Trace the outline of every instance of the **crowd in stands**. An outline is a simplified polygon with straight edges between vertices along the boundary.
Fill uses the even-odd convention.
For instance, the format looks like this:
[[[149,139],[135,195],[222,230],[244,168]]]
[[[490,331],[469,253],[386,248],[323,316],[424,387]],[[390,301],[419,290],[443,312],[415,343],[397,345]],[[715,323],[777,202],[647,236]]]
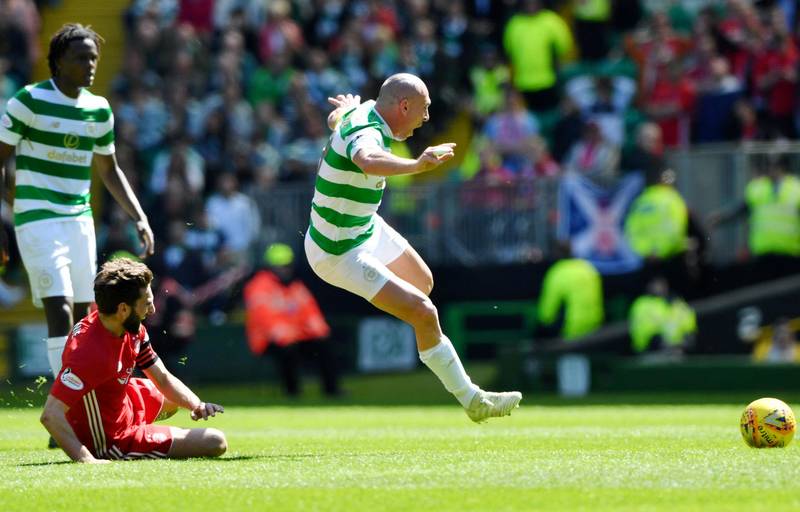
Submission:
[[[128,41],[123,69],[113,82],[111,96],[116,115],[118,153],[125,169],[131,169],[150,212],[164,219],[178,217],[188,222],[190,239],[219,243],[233,261],[248,257],[269,242],[269,225],[258,225],[258,193],[285,182],[310,182],[326,137],[327,96],[348,91],[370,98],[387,75],[402,71],[417,73],[428,83],[433,99],[431,122],[409,144],[412,155],[460,116],[468,116],[475,135],[459,175],[461,179],[525,180],[570,171],[602,179],[630,169],[660,171],[662,149],[700,142],[793,138],[796,132],[797,60],[792,2],[712,2],[691,16],[680,2],[652,2],[669,8],[648,13],[639,1],[503,1],[435,0],[357,1],[134,0],[125,15]],[[168,221],[157,225],[159,239],[166,240]],[[195,236],[195,230],[219,232],[221,237]]]
[[[691,2],[692,11],[680,1],[591,0],[133,0],[123,16],[127,40],[122,68],[107,93],[115,113],[117,157],[153,221],[160,258],[157,264],[185,286],[246,266],[271,242],[292,242],[278,239],[272,220],[261,215],[261,195],[286,183],[312,183],[318,158],[327,138],[327,96],[349,92],[372,98],[386,75],[411,71],[426,80],[432,97],[431,120],[408,143],[408,154],[415,154],[456,121],[467,119],[472,135],[464,160],[452,179],[512,183],[573,172],[603,181],[630,170],[644,170],[652,184],[664,169],[664,150],[697,143],[795,138],[798,132],[797,77],[798,59],[795,2],[782,1]],[[0,1],[0,97],[6,98],[30,80],[31,63],[42,57],[35,43],[40,22],[32,2],[24,0]],[[136,253],[135,231],[118,221],[123,217],[113,206],[105,210],[99,243],[101,258],[121,249]]]

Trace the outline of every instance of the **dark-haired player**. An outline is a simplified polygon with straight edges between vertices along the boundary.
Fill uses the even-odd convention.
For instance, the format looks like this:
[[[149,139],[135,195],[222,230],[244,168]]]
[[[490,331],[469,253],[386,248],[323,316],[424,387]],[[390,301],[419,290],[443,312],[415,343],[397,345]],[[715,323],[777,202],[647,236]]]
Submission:
[[[63,367],[57,377],[45,404],[41,422],[71,459],[78,462],[95,463],[110,459],[158,458],[172,457],[177,458],[219,456],[227,450],[227,441],[223,432],[212,428],[185,429],[152,424],[156,420],[171,416],[180,406],[190,411],[193,420],[206,419],[224,410],[220,405],[203,402],[184,384],[167,370],[150,345],[147,331],[140,322],[155,312],[151,287],[152,273],[144,264],[123,258],[104,263],[94,282],[94,290],[98,309],[74,325],[63,354]],[[146,379],[130,377],[136,367],[144,372]]]
[[[90,177],[93,162],[110,193],[135,222],[147,256],[153,252],[153,235],[147,219],[115,158],[113,115],[107,100],[86,90],[93,82],[99,59],[100,36],[88,27],[77,24],[66,24],[52,36],[48,58],[52,79],[25,86],[10,99],[0,119],[0,189],[3,165],[16,150],[14,225],[21,257],[29,277],[34,304],[44,308],[48,327],[47,350],[53,376],[59,373],[63,348],[75,319],[85,316],[93,299],[92,284],[96,269],[96,243],[90,203]],[[7,261],[7,242],[0,229],[0,265]]]

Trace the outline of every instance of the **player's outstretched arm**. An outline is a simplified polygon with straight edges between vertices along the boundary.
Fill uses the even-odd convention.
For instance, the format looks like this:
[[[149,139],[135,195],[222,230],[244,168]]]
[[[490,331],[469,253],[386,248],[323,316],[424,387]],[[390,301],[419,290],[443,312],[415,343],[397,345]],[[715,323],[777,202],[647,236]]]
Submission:
[[[159,359],[151,366],[144,370],[145,375],[154,383],[159,390],[167,399],[181,407],[190,411],[192,420],[207,419],[219,413],[224,413],[224,408],[217,404],[202,402],[194,392],[179,379],[170,373],[166,368],[162,361]]]
[[[69,408],[65,403],[49,394],[40,420],[40,421],[62,449],[73,461],[85,463],[109,463],[110,461],[103,459],[98,459],[94,457],[87,447],[82,444],[75,434],[66,417],[66,412]]]
[[[136,229],[144,246],[143,251],[140,255],[142,258],[154,254],[154,236],[148,220],[123,172],[119,167],[114,154],[108,155],[95,154],[93,160],[100,176],[110,193],[125,211],[136,223]]]
[[[365,173],[370,175],[389,176],[427,172],[436,168],[454,156],[455,143],[445,143],[435,146],[428,147],[417,159],[399,157],[381,149],[362,149],[353,156],[353,162]]]
[[[336,108],[328,115],[327,122],[329,129],[334,130],[343,115],[357,106],[361,103],[361,99],[359,95],[345,94],[347,95],[340,94],[335,97],[329,97],[328,102],[332,104]]]

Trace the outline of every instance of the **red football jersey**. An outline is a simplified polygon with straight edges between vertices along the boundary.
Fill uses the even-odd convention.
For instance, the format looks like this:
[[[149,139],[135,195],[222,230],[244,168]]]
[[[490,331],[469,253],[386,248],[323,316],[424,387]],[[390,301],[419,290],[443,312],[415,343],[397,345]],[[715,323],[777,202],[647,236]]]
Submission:
[[[158,357],[151,347],[146,329],[142,324],[136,336],[127,332],[121,337],[115,337],[101,322],[95,310],[76,324],[68,338],[62,357],[62,367],[49,393],[70,407],[66,416],[80,441],[92,451],[95,456],[104,457],[111,448],[111,441],[125,437],[126,431],[144,421],[134,416],[144,412],[134,410],[130,397],[126,392],[134,368],[146,369],[156,362]]]

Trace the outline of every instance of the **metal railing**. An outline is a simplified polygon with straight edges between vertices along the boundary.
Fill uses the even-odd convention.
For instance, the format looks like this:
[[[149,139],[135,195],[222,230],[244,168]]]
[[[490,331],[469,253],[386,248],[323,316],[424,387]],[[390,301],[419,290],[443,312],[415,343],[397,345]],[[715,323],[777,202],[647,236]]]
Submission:
[[[380,214],[407,239],[429,263],[465,265],[516,263],[536,260],[550,255],[555,233],[559,179],[539,179],[532,181],[499,184],[446,182],[387,188]],[[744,200],[744,189],[755,170],[777,154],[786,155],[790,172],[800,172],[800,144],[751,144],[747,145],[709,145],[670,153],[667,160],[678,175],[677,185],[692,212],[703,223],[710,213],[731,207]],[[263,241],[284,240],[301,249],[303,236],[307,227],[313,184],[281,185],[256,197],[262,217]],[[716,263],[728,263],[740,256],[746,247],[746,218],[721,227],[709,233],[712,259]]]

